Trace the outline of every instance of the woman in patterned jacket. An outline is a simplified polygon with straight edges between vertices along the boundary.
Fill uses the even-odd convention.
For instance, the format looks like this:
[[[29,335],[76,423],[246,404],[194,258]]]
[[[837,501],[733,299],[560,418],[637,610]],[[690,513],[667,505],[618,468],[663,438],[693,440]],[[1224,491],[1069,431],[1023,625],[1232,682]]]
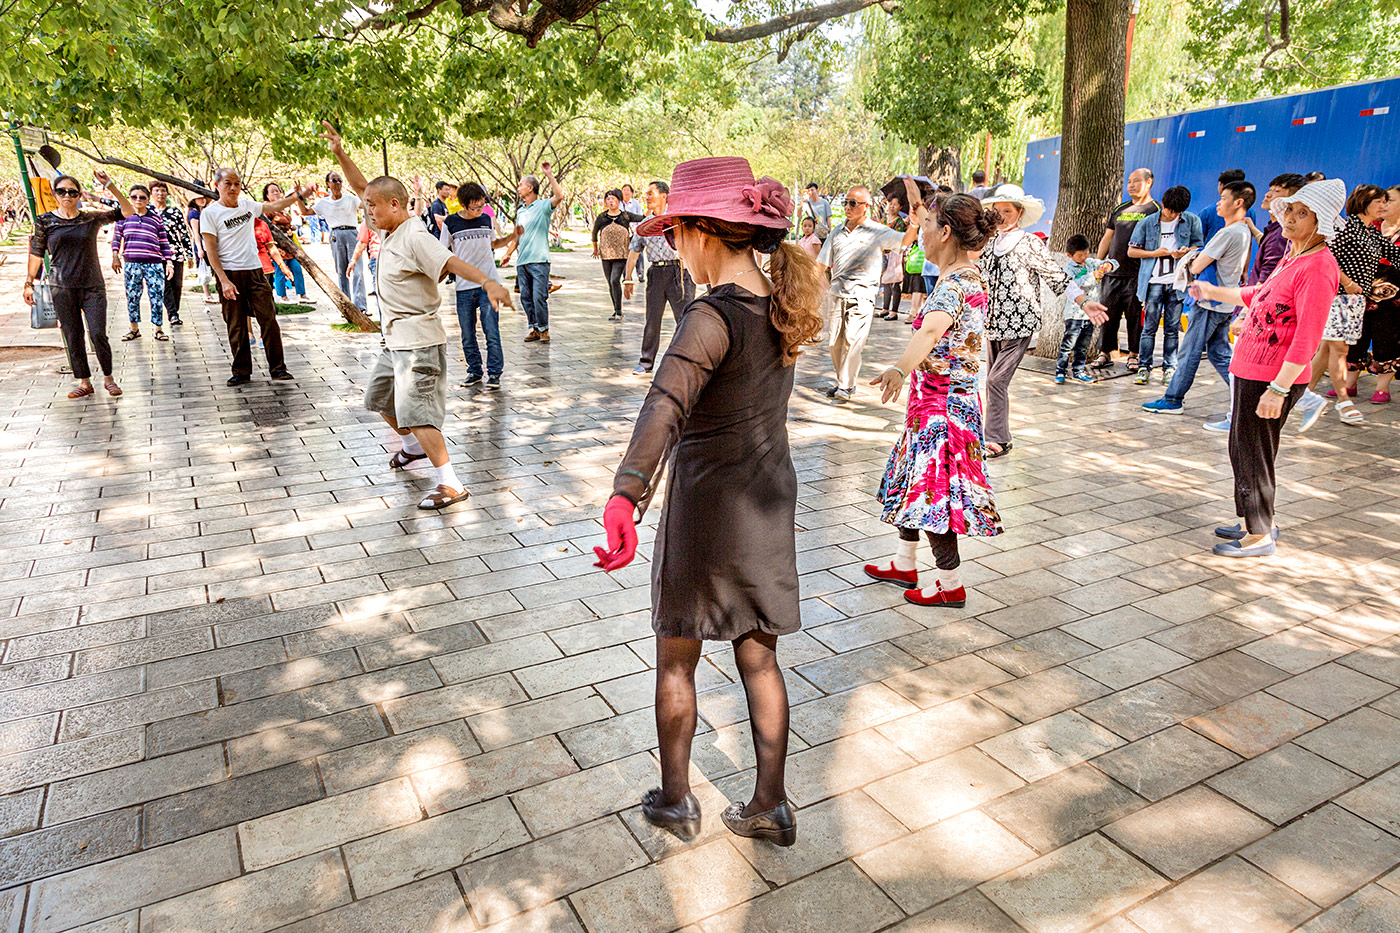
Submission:
[[[1023,230],[1038,221],[1045,208],[1041,200],[1026,195],[1018,185],[999,185],[982,203],[996,211],[1001,220],[995,236],[983,251],[979,264],[985,280],[989,304],[986,322],[987,355],[988,359],[986,433],[988,460],[1001,457],[1012,448],[1009,424],[1009,384],[1034,335],[1039,332],[1041,283],[1076,302],[1094,325],[1108,320],[1105,305],[1088,299],[1083,290],[1073,283],[1039,238]]]

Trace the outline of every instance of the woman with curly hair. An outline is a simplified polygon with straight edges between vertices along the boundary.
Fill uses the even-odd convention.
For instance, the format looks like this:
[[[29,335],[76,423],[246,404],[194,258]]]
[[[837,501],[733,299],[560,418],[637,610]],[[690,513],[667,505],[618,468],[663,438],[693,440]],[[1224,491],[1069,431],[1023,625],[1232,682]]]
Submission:
[[[881,520],[896,526],[900,538],[895,557],[887,566],[865,565],[865,573],[872,578],[905,586],[905,600],[916,605],[964,607],[967,595],[959,574],[958,535],[994,536],[1003,531],[983,462],[982,414],[977,384],[988,300],[979,268],[969,254],[981,250],[1001,222],[999,215],[969,195],[938,195],[921,228],[925,255],[940,267],[940,278],[928,302],[914,314],[914,333],[902,358],[870,384],[881,386],[882,404],[893,398],[910,378],[906,427],[891,453],[877,496],[883,506]],[[933,587],[919,588],[915,558],[920,530],[926,534],[934,553],[937,575]]]
[[[785,795],[784,770],[788,735],[788,699],[776,655],[778,637],[799,630],[799,594],[794,528],[797,485],[785,423],[797,356],[821,332],[821,283],[813,259],[797,245],[783,242],[794,208],[786,188],[772,178],[755,179],[746,159],[714,156],[677,165],[666,212],[643,221],[637,232],[642,236],[663,232],[697,282],[711,290],[686,306],[643,405],[603,516],[608,546],[595,548],[599,566],[609,572],[627,566],[637,550],[636,518],[650,500],[663,467],[670,461],[669,479],[652,560],[652,610],[657,649],[656,717],[661,757],[661,785],[643,795],[643,812],[649,821],[689,841],[700,829],[701,812],[689,782],[690,749],[697,722],[695,672],[705,640],[730,640],[748,700],[757,764],[756,788],[750,801],[733,803],[721,817],[733,833],[788,845],[796,840],[796,822]],[[755,262],[755,252],[770,255],[767,275]]]

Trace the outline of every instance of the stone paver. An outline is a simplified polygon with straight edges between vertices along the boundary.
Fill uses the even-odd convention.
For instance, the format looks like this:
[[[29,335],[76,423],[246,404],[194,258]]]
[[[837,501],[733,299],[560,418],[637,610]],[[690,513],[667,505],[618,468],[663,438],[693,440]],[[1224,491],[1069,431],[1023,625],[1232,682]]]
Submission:
[[[294,930],[298,933],[611,933],[1058,931],[1393,931],[1400,919],[1400,491],[1393,441],[1400,414],[1379,406],[1358,429],[1326,417],[1304,438],[1288,427],[1278,463],[1281,552],[1268,562],[1225,562],[1209,554],[1214,524],[1233,520],[1226,440],[1198,429],[1226,397],[1204,367],[1185,419],[1151,418],[1137,409],[1153,392],[1116,377],[1091,386],[1053,387],[1041,361],[1029,360],[1013,385],[1014,454],[988,466],[1008,533],[964,543],[965,609],[922,610],[860,571],[894,544],[873,496],[902,412],[861,392],[849,406],[828,406],[822,348],[799,359],[789,427],[799,484],[798,539],[805,630],[780,642],[793,717],[787,788],[802,827],[791,850],[729,835],[718,811],[751,793],[754,765],[744,692],[728,645],[708,645],[696,674],[701,710],[691,780],[705,812],[699,839],[688,845],[645,823],[638,800],[657,781],[648,559],[660,508],[647,512],[637,563],[609,576],[591,567],[603,503],[648,382],[630,376],[640,335],[639,299],[614,326],[594,262],[580,249],[555,255],[554,343],[522,345],[522,315],[502,316],[507,362],[502,391],[451,390],[446,437],[472,498],[439,515],[413,507],[433,478],[423,470],[389,472],[389,435],[358,403],[378,340],[330,331],[330,311],[283,319],[293,382],[228,387],[223,322],[193,295],[171,342],[116,346],[124,397],[69,401],[54,358],[0,363],[0,929],[18,933]],[[0,272],[0,336],[21,331],[14,254]],[[875,322],[866,369],[895,358],[909,331]],[[454,316],[445,310],[453,384],[462,371]]]

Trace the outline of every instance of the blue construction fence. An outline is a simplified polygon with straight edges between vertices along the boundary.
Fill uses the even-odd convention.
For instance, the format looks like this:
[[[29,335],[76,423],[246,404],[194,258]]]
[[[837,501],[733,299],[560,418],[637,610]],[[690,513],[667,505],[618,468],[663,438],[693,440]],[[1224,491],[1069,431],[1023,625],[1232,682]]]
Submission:
[[[1159,196],[1169,186],[1183,184],[1192,191],[1192,211],[1215,202],[1217,177],[1224,169],[1241,168],[1261,192],[1270,179],[1281,173],[1319,171],[1344,181],[1349,189],[1364,182],[1388,186],[1400,184],[1400,76],[1386,79],[1214,107],[1129,123],[1125,130],[1125,170],[1147,167],[1155,174],[1154,193]],[[1044,217],[1030,230],[1049,232],[1058,198],[1060,167],[1060,136],[1028,143],[1023,188],[1047,203]],[[1095,239],[1098,231],[1079,231]]]

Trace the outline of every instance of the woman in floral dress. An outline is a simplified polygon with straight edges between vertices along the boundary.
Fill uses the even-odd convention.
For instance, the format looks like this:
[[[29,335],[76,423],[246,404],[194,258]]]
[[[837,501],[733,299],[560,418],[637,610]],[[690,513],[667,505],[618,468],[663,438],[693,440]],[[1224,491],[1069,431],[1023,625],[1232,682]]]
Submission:
[[[917,605],[963,607],[967,596],[959,574],[958,535],[993,536],[1003,531],[984,467],[982,417],[977,381],[984,336],[987,296],[980,271],[968,253],[981,249],[999,222],[996,214],[968,195],[938,196],[921,229],[925,255],[940,266],[941,275],[935,290],[913,319],[914,335],[899,362],[870,384],[881,386],[883,403],[897,395],[906,378],[911,377],[905,428],[892,452],[876,497],[883,503],[881,519],[897,527],[900,541],[894,558],[886,565],[865,565],[869,577],[906,586],[905,599]],[[931,587],[919,588],[915,557],[920,530],[926,534],[934,553],[938,576]]]

